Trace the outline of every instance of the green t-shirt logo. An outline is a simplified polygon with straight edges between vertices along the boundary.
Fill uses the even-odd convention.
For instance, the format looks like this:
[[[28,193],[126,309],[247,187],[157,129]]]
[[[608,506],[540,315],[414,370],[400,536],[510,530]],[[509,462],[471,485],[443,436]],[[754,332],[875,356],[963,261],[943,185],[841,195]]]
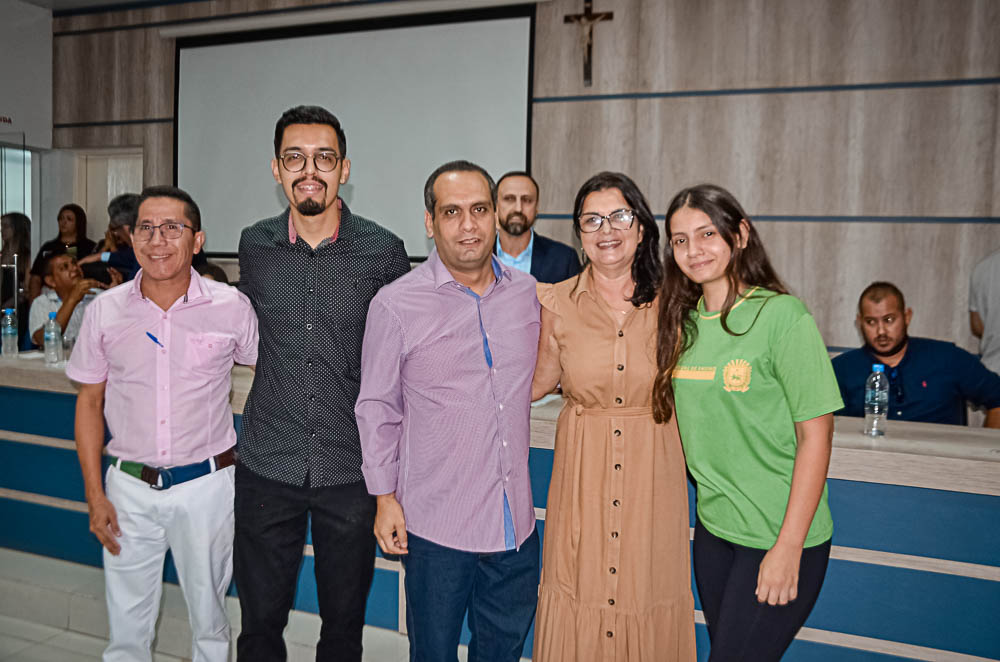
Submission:
[[[741,359],[733,359],[726,364],[723,371],[723,382],[724,390],[728,392],[747,392],[749,389],[752,371],[752,367],[748,361]]]

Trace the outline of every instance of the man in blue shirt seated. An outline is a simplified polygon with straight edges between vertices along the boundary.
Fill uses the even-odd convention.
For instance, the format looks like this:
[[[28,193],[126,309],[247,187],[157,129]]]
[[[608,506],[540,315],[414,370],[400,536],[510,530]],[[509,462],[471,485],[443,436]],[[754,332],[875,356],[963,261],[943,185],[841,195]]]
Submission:
[[[1000,376],[986,369],[976,356],[950,343],[926,338],[909,337],[906,331],[914,313],[906,307],[903,295],[897,287],[887,282],[874,282],[861,293],[857,323],[865,339],[864,347],[843,353],[832,361],[845,406],[837,415],[864,417],[864,393],[866,381],[876,363],[884,364],[889,380],[889,419],[962,425],[966,424],[966,400],[987,409],[985,427],[1000,428]]]
[[[501,262],[523,272],[529,273],[540,283],[556,283],[576,275],[580,272],[580,262],[577,252],[569,246],[536,233],[533,228],[537,216],[539,191],[537,183],[526,171],[512,171],[503,175],[497,183],[497,236],[494,252]]]

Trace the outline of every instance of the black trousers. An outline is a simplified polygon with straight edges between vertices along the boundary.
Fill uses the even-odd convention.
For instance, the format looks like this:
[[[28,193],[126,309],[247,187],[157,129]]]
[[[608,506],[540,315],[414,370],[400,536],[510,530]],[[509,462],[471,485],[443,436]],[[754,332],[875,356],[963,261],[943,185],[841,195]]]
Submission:
[[[299,487],[266,479],[237,463],[235,493],[234,574],[242,612],[242,630],[237,642],[237,659],[241,662],[282,662],[287,659],[283,633],[293,601],[310,517],[319,608],[322,624],[316,655],[317,662],[360,662],[362,655],[362,636],[367,598],[374,572],[375,544],[373,529],[376,504],[362,481],[345,485],[325,487]]]
[[[712,534],[697,520],[693,548],[693,559],[696,583],[711,642],[709,662],[767,662],[780,660],[814,606],[824,579],[831,547],[830,541],[803,550],[800,563],[797,599],[781,607],[758,603],[755,591],[760,563],[767,551],[734,544]]]

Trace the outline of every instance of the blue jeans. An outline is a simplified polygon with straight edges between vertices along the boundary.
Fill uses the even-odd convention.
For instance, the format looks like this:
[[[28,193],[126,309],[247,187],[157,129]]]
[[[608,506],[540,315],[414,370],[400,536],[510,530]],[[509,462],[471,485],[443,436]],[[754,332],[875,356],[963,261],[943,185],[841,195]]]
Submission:
[[[536,528],[518,550],[489,553],[466,552],[442,546],[408,533],[408,554],[402,557],[405,570],[406,616],[411,662],[444,662],[456,660],[463,619],[467,610],[470,635],[468,662],[515,662],[519,659],[535,613],[539,578],[539,540]]]

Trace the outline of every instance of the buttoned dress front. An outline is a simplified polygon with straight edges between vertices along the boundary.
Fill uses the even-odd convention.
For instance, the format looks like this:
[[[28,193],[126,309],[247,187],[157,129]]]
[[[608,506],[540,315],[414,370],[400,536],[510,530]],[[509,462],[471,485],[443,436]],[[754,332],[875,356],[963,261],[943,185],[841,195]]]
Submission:
[[[555,317],[554,331],[562,370],[561,383],[566,402],[558,418],[553,469],[547,503],[541,587],[536,622],[534,658],[537,662],[657,661],[695,660],[693,600],[690,588],[689,531],[685,466],[675,423],[655,425],[651,409],[651,388],[655,373],[656,303],[630,309],[621,325],[597,292],[592,290],[589,269],[578,278],[538,287],[539,300]]]

